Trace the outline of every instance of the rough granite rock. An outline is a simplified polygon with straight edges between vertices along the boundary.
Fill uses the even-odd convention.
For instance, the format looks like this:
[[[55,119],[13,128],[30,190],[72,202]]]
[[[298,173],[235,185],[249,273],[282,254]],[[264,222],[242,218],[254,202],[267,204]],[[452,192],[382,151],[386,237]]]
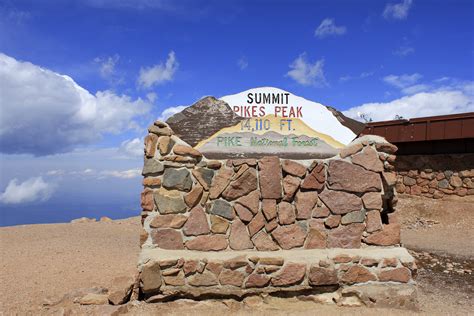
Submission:
[[[273,220],[267,222],[267,224],[265,224],[265,229],[267,233],[269,233],[271,232],[278,227],[278,223],[275,217],[274,219],[271,219]]]
[[[259,181],[262,198],[267,199],[280,199],[282,196],[282,188],[281,184],[282,178],[282,173],[280,165],[280,159],[275,156],[261,158],[258,163],[259,171]]]
[[[163,187],[170,189],[174,189],[184,191],[190,191],[192,187],[193,181],[192,181],[190,172],[185,168],[176,169],[174,168],[166,168],[163,175]]]
[[[202,154],[197,150],[189,146],[181,145],[178,144],[173,147],[173,152],[177,155],[185,156],[189,156],[195,158],[201,158],[202,156]]]
[[[211,214],[218,215],[225,218],[229,220],[231,220],[235,218],[235,213],[234,213],[232,205],[228,202],[224,200],[219,199],[214,201],[209,204],[208,203],[209,210],[207,211]]]
[[[179,272],[175,275],[170,275],[164,276],[164,272],[163,275],[163,280],[166,285],[175,286],[181,286],[185,285],[185,277],[184,272],[177,269]]]
[[[221,217],[220,216],[210,215],[211,227],[211,232],[217,234],[225,234],[229,226],[229,222]]]
[[[252,219],[254,216],[254,214],[249,210],[245,207],[240,204],[236,203],[235,202],[234,207],[235,212],[240,219],[245,223],[249,223]]]
[[[296,162],[291,160],[283,160],[282,164],[282,168],[285,173],[302,178],[306,173],[307,168],[299,163]]]
[[[340,224],[341,220],[341,215],[331,215],[325,220],[324,224],[329,228],[334,228],[338,226]]]
[[[158,140],[158,148],[161,155],[168,155],[175,143],[173,139],[171,137],[167,136],[160,136]]]
[[[366,211],[365,210],[361,210],[359,211],[355,211],[345,214],[341,219],[341,224],[346,225],[352,223],[363,223],[365,220]]]
[[[291,202],[293,199],[294,195],[298,189],[300,184],[300,179],[297,177],[289,175],[287,175],[283,180],[283,189],[284,193],[283,200],[286,201]]]
[[[308,278],[309,284],[318,286],[321,285],[334,285],[338,284],[338,281],[337,272],[335,269],[319,267],[314,265],[310,267]]]
[[[218,251],[226,249],[228,245],[228,243],[225,235],[208,235],[198,236],[190,240],[186,241],[186,248],[190,250],[209,251]]]
[[[328,180],[327,182],[330,188],[334,190],[341,190],[358,193],[369,192],[376,192],[381,191],[381,178],[379,174],[371,171],[366,170],[362,167],[340,160],[333,160],[329,162],[328,173]]]
[[[361,223],[353,223],[355,224],[343,225],[338,227],[334,229],[329,230],[328,235],[328,241],[327,248],[360,248],[361,244],[362,234],[365,228],[365,225]]]
[[[142,172],[143,177],[144,176],[151,175],[161,173],[164,169],[164,165],[159,161],[153,158],[144,158],[144,164]]]
[[[285,225],[292,224],[296,221],[296,216],[295,211],[293,205],[287,202],[282,202],[278,204],[278,218],[280,225]]]
[[[296,195],[295,199],[296,213],[296,219],[309,219],[312,215],[312,211],[316,204],[318,200],[318,195],[316,191],[299,191]]]
[[[379,281],[384,282],[389,282],[389,281],[405,283],[409,282],[411,278],[411,273],[409,269],[405,267],[401,267],[399,268],[392,269],[386,270],[382,270],[379,274]]]
[[[367,232],[371,233],[379,230],[382,229],[382,224],[381,220],[380,211],[376,210],[371,211],[367,212],[366,229]]]
[[[218,284],[218,280],[215,274],[207,270],[206,270],[202,272],[204,273],[197,273],[188,278],[188,284],[193,286],[200,287],[204,287],[213,286]]]
[[[399,148],[395,145],[387,142],[383,143],[377,143],[375,144],[376,148],[376,150],[390,154],[394,154],[398,149]]]
[[[326,248],[327,242],[327,234],[323,231],[319,229],[314,228],[310,228],[305,242],[304,247],[306,249],[322,249]]]
[[[297,224],[291,224],[293,225],[280,226],[275,229],[272,233],[273,238],[275,239],[282,249],[290,249],[303,246],[306,236],[306,231]]]
[[[253,273],[251,274],[250,274],[245,283],[245,288],[262,288],[266,286],[270,283],[270,276],[265,275],[263,274],[259,274]]]
[[[366,209],[370,209],[379,210],[382,208],[382,197],[380,193],[376,192],[369,192],[365,194],[362,197],[363,204]]]
[[[239,219],[235,219],[231,225],[229,239],[229,244],[231,249],[236,250],[240,250],[251,249],[253,248],[253,244],[251,241],[249,234],[245,225]]]
[[[155,134],[159,136],[169,136],[173,135],[173,131],[168,127],[161,127],[154,125],[150,125],[147,132]]]
[[[241,164],[246,164],[249,166],[255,167],[257,164],[257,160],[252,158],[243,158],[239,159],[232,159],[232,165],[235,167],[243,165]]]
[[[173,229],[165,228],[167,229],[152,229],[151,236],[153,244],[160,248],[165,249],[173,250],[174,249],[184,249],[182,236],[180,232]]]
[[[325,165],[322,163],[318,163],[313,169],[304,179],[301,185],[301,188],[306,189],[321,190],[324,186],[325,180],[326,182],[325,169]]]
[[[143,266],[143,269],[140,274],[141,286],[141,290],[145,293],[158,290],[162,284],[161,273],[161,269],[158,261],[151,261]]]
[[[244,206],[254,214],[257,214],[258,210],[259,210],[260,194],[258,190],[256,190],[252,192],[244,196],[243,196],[236,200],[236,202]]]
[[[319,194],[320,199],[323,201],[326,206],[330,209],[333,214],[339,215],[348,213],[353,211],[357,211],[361,210],[362,206],[362,202],[360,198],[353,194],[341,191],[334,191],[326,189]]]
[[[391,223],[393,224],[384,225],[382,230],[374,232],[366,238],[365,237],[365,242],[368,244],[383,246],[396,245],[400,243],[400,224],[396,223]]]
[[[175,190],[167,190],[163,188],[154,191],[154,200],[158,210],[160,214],[183,213],[188,209],[182,197],[180,192]]]
[[[313,209],[312,213],[312,217],[317,218],[325,218],[329,216],[330,215],[330,211],[328,207],[325,204],[321,203],[320,204],[322,205],[318,205]]]
[[[203,195],[203,187],[199,185],[195,185],[189,193],[188,193],[184,196],[184,200],[186,204],[189,208],[193,208],[201,199]]]
[[[154,157],[155,153],[157,148],[158,136],[154,134],[148,134],[145,138],[144,143],[145,141],[145,155],[147,158],[151,158]]]
[[[361,150],[362,150],[363,146],[361,143],[356,143],[354,144],[350,144],[350,145],[345,147],[340,150],[340,156],[341,158],[345,158],[358,152]]]
[[[154,217],[153,218],[150,223],[150,227],[155,228],[173,228],[178,229],[182,227],[188,218],[184,215],[173,214],[169,214],[167,215],[158,215]]]
[[[143,210],[148,211],[153,211],[154,207],[153,196],[153,190],[146,189],[142,191],[141,196],[141,206]]]
[[[206,269],[208,270],[217,276],[219,275],[223,268],[223,263],[220,261],[211,261],[206,264]]]
[[[223,264],[224,268],[229,269],[235,270],[236,269],[247,266],[248,263],[247,258],[245,255],[242,255],[238,256],[225,260]]]
[[[363,152],[358,153],[353,156],[352,157],[352,163],[359,165],[363,167],[368,170],[376,172],[380,172],[384,171],[384,166],[382,162],[379,158],[377,151],[376,151],[371,147],[367,146],[361,151]]]
[[[162,183],[161,178],[157,177],[145,177],[144,179],[143,177],[142,185],[145,186],[153,187],[157,187],[161,186]]]
[[[358,265],[353,265],[342,275],[341,280],[343,282],[349,284],[360,283],[364,283],[370,281],[376,281],[377,277],[365,267]]]
[[[197,168],[192,171],[193,175],[205,190],[208,191],[211,185],[214,175],[214,170],[206,168]]]
[[[234,270],[231,270],[225,269],[220,273],[219,277],[219,281],[221,285],[229,285],[237,287],[241,287],[245,278],[246,275],[242,272]]]
[[[261,229],[265,226],[266,222],[262,212],[259,212],[251,221],[248,225],[248,229],[250,236],[253,236],[254,235]]]
[[[262,211],[267,221],[271,221],[273,219],[277,216],[277,209],[276,200],[272,199],[263,199],[262,202]]]
[[[279,249],[278,245],[274,242],[268,234],[263,231],[261,231],[252,237],[252,241],[257,249],[257,250],[262,251],[274,251],[279,250]]]
[[[209,191],[210,195],[209,194],[210,199],[215,199],[219,197],[220,195],[227,187],[233,174],[233,169],[221,168],[217,173],[217,174],[213,179],[211,187]]]
[[[222,164],[220,161],[216,160],[210,160],[212,161],[207,161],[207,165],[206,163],[207,168],[214,169],[212,170],[217,170],[221,168]]]
[[[187,220],[182,230],[186,236],[195,236],[209,234],[210,230],[206,215],[202,207],[198,205],[191,210]]]
[[[108,299],[112,305],[118,305],[123,304],[128,301],[128,299],[130,296],[135,280],[133,276],[129,275],[130,276],[123,276],[115,277],[112,281],[109,287],[108,295]]]
[[[272,277],[271,282],[273,286],[281,287],[295,285],[301,283],[305,276],[306,272],[306,264],[292,263],[287,263],[276,275]]]
[[[84,305],[104,305],[109,303],[107,294],[87,293],[86,295],[81,298],[80,297],[79,304]]]
[[[236,179],[232,181],[222,193],[222,196],[227,200],[234,200],[251,192],[257,189],[257,174],[255,169],[251,168],[243,172],[243,174]]]

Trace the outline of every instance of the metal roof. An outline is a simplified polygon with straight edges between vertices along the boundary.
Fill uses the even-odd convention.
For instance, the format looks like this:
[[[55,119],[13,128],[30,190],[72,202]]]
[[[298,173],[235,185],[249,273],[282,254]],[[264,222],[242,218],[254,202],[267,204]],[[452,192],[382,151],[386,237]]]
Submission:
[[[467,113],[417,118],[406,120],[397,120],[374,122],[367,123],[365,128],[362,132],[361,135],[372,134],[382,136],[390,142],[395,143],[429,141],[448,140],[474,138],[474,112]]]

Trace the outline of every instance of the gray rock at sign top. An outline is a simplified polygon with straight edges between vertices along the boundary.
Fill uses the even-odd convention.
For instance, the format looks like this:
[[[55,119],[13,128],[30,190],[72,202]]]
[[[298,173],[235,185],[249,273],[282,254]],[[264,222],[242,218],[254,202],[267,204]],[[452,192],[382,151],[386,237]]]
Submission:
[[[191,188],[193,183],[192,181],[190,172],[186,169],[182,169],[166,168],[163,177],[163,187],[170,189],[175,189],[185,191],[189,191]]]
[[[211,214],[218,215],[227,219],[232,220],[235,216],[232,205],[226,201],[224,200],[215,200],[211,206],[210,207],[209,213]]]
[[[144,160],[144,164],[143,168],[142,173],[143,176],[153,174],[159,173],[163,171],[164,169],[164,167],[162,163],[157,160],[153,158],[147,159],[149,158],[145,158]]]
[[[355,211],[345,214],[341,219],[341,223],[344,225],[352,223],[363,223],[365,219],[366,212],[365,210],[361,210],[359,211]]]

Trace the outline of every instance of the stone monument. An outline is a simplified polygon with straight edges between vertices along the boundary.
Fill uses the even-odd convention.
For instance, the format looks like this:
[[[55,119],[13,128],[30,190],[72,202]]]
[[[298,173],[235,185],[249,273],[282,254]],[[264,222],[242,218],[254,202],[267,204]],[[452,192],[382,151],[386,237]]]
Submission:
[[[416,287],[414,280],[416,269],[414,258],[400,244],[400,227],[396,215],[395,175],[392,166],[397,148],[380,137],[356,137],[363,126],[332,109],[276,88],[257,88],[219,99],[206,97],[163,122],[157,121],[149,127],[145,142],[145,154],[143,172],[141,252],[138,265],[139,275],[139,297],[150,302],[182,297],[244,297],[250,295],[270,295],[283,292],[289,295],[315,295],[328,292],[332,301],[343,304],[355,299],[367,305],[415,307]]]

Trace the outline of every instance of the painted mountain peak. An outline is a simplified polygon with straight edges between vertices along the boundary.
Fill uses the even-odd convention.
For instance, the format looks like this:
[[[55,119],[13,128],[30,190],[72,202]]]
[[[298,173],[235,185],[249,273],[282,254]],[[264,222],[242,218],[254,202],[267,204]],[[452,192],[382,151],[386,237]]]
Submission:
[[[264,87],[247,90],[240,93],[223,97],[219,99],[212,97],[206,97],[169,118],[167,122],[179,137],[192,146],[200,150],[206,157],[215,159],[237,157],[260,157],[266,155],[278,155],[282,157],[298,159],[324,158],[336,155],[339,149],[345,146],[357,136],[363,124],[349,119],[333,108],[299,97],[281,89],[270,87]]]

